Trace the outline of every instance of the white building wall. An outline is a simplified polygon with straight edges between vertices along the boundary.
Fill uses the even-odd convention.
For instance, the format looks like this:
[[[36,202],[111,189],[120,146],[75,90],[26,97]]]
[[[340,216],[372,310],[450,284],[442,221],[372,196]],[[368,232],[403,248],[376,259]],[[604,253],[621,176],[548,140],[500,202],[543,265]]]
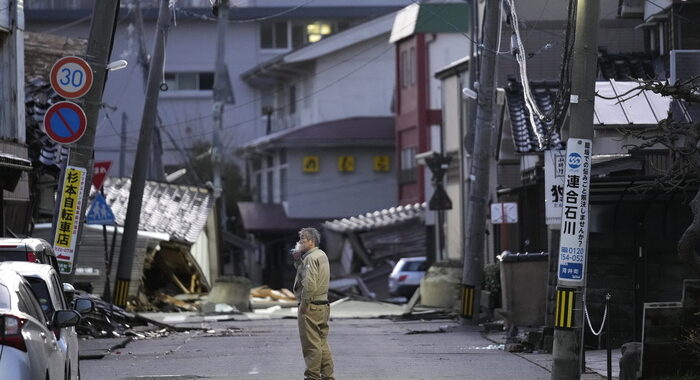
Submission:
[[[440,81],[434,77],[435,72],[468,55],[470,51],[470,42],[464,35],[455,33],[442,33],[436,35],[436,39],[432,42],[428,43],[428,53],[429,57],[428,74],[430,81],[430,109],[441,109],[441,104]],[[430,41],[430,35],[425,38]]]
[[[316,61],[315,74],[309,77],[307,81],[311,89],[310,110],[302,107],[301,125],[308,125],[320,122],[359,116],[392,116],[390,108],[394,89],[395,58],[395,47],[387,41],[390,34],[386,33],[374,38],[357,44],[349,48],[321,57]]]

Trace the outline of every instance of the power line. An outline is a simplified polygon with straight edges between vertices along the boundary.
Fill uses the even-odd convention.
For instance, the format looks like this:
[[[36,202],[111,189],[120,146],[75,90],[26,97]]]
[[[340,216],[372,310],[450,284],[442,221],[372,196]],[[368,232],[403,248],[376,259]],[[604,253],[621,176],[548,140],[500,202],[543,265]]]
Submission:
[[[314,77],[333,69],[354,59],[378,46],[385,44],[387,42],[382,40],[353,55],[348,58],[315,73]],[[315,94],[327,88],[341,80],[377,59],[387,51],[395,47],[391,45],[381,53],[356,69],[325,87],[305,97],[299,99],[294,103],[297,104],[301,101],[309,98]],[[235,110],[254,103],[264,98],[260,96],[252,99],[246,102],[229,107],[224,110],[224,113]],[[199,117],[162,125],[162,127],[174,126],[204,119],[211,117],[211,114]],[[223,127],[225,129],[234,128],[254,121],[259,119],[260,115],[257,115],[252,118],[235,124]],[[190,139],[196,137],[204,137],[213,132],[206,131],[202,133],[188,136],[178,140]],[[435,12],[428,18],[421,21],[424,22],[428,21],[432,18],[439,15]],[[274,96],[281,93],[286,89],[280,89],[273,92]],[[301,79],[293,84],[301,84]],[[403,29],[407,28],[411,25],[406,25]],[[101,137],[112,137],[110,135]],[[225,144],[228,148],[229,143]],[[449,3],[443,3],[442,6]]]
[[[298,5],[281,11],[273,14],[256,18],[236,20],[228,20],[229,23],[247,23],[265,21],[279,17],[292,12],[309,4],[316,0],[308,0]],[[207,15],[203,13],[194,12],[184,9],[176,7],[175,10],[180,13],[184,14],[191,17],[205,21],[210,21],[215,22],[218,20],[216,18]]]

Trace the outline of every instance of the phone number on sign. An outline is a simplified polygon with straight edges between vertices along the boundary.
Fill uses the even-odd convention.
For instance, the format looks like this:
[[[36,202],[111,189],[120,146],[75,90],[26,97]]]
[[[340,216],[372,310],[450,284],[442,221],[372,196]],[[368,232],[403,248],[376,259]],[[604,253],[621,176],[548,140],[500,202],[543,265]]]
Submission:
[[[583,248],[566,247],[562,247],[560,253],[560,260],[572,262],[584,262],[584,256],[585,252]]]

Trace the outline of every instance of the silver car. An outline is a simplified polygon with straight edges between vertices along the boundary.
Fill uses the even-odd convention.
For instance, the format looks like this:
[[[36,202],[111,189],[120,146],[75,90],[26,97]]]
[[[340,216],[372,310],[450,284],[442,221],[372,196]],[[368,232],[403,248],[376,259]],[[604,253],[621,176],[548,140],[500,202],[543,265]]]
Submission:
[[[51,365],[49,370],[50,374],[54,364],[58,366],[60,371],[58,377],[50,376],[50,378],[79,380],[78,349],[78,341],[75,326],[81,316],[74,311],[69,311],[63,293],[63,287],[60,283],[56,271],[49,265],[24,262],[2,262],[0,266],[0,270],[12,270],[22,276],[29,286],[38,303],[40,310],[43,315],[46,327],[50,329],[46,336],[41,336],[51,343],[51,349],[56,352],[51,352],[49,356]],[[57,315],[64,315],[58,319],[75,318],[75,323],[56,323]],[[35,379],[43,379],[43,377],[31,377]]]
[[[64,374],[64,356],[51,329],[75,326],[81,317],[78,312],[66,310],[57,310],[50,321],[47,320],[41,307],[28,282],[15,271],[0,267],[0,375],[1,379],[27,380],[61,379]]]
[[[424,275],[427,269],[427,265],[426,256],[419,257],[401,258],[393,269],[389,277],[388,284],[388,288],[391,295],[398,296],[411,297],[420,284],[420,282]]]

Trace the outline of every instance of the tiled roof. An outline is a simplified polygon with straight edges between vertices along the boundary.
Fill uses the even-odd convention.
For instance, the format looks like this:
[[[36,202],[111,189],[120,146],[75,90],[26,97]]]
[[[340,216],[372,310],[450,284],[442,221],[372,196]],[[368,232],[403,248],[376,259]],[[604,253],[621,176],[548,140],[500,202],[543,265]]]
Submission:
[[[416,203],[367,213],[347,218],[333,220],[324,222],[323,226],[327,229],[337,232],[350,232],[365,231],[381,227],[396,225],[414,219],[423,217],[426,209],[426,203]]]
[[[652,79],[656,78],[656,74],[654,68],[651,57],[647,54],[643,53],[609,54],[600,51],[598,58],[598,80],[608,80],[613,79],[619,81],[628,81],[634,79]]]
[[[301,144],[305,147],[332,146],[394,146],[394,117],[357,117],[328,121],[296,128],[283,130],[279,132],[258,138],[246,144],[244,149],[264,149],[276,147],[295,147]]]
[[[245,230],[251,232],[274,231],[297,230],[303,227],[310,226],[316,226],[320,224],[322,220],[311,218],[292,218],[288,217],[283,205],[278,203],[246,202],[237,202],[240,213],[242,222]]]
[[[205,226],[207,218],[213,207],[214,200],[208,189],[191,186],[176,185],[151,181],[146,181],[139,225],[139,230],[143,231],[165,233],[171,236],[171,240],[176,240],[194,243]],[[123,226],[127,210],[131,182],[130,178],[109,177],[104,184],[105,197],[113,212],[118,226]]]
[[[511,123],[513,139],[516,152],[522,153],[539,151],[551,148],[560,150],[562,146],[560,137],[557,131],[553,133],[549,146],[539,147],[538,140],[534,130],[531,126],[529,112],[525,106],[522,85],[514,80],[509,80],[508,84],[505,89],[509,114]],[[542,112],[547,113],[553,109],[558,89],[558,84],[551,82],[531,82],[530,85],[536,102],[539,108]],[[554,121],[541,120],[535,116],[536,129],[541,135],[553,127]]]

